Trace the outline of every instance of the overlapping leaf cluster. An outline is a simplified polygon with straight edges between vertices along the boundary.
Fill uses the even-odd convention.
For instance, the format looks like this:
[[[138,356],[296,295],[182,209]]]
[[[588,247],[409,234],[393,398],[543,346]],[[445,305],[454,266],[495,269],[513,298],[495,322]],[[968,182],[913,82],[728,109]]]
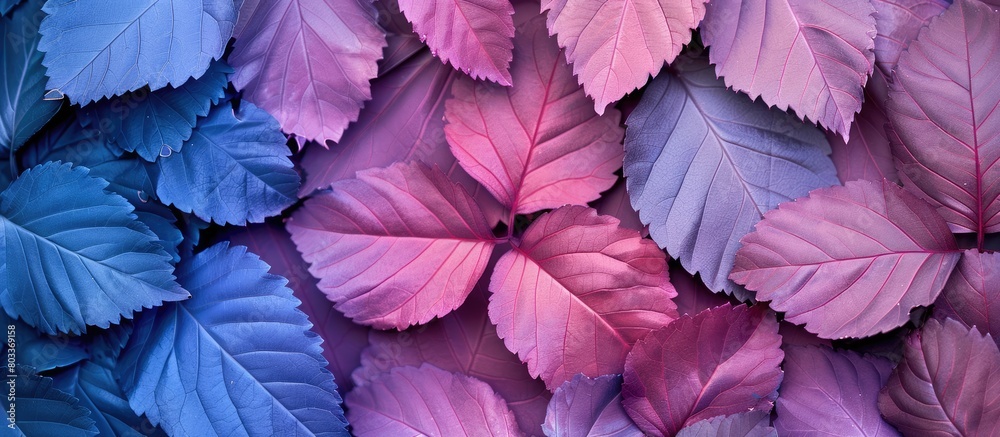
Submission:
[[[1000,259],[992,250],[1000,222],[1000,9],[989,0],[515,0],[218,0],[182,1],[1,0],[4,64],[0,73],[0,319],[6,322],[16,416],[7,422],[15,435],[813,435],[992,435],[1000,431]]]

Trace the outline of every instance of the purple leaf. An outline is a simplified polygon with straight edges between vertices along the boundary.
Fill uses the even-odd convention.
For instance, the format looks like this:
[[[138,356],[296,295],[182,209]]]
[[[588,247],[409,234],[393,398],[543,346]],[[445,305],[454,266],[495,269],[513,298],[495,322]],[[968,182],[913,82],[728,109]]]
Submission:
[[[488,317],[486,288],[489,278],[485,276],[458,310],[436,321],[401,332],[388,332],[372,331],[370,335],[371,345],[363,352],[361,364],[353,373],[354,381],[360,386],[395,367],[416,366],[427,363],[444,370],[470,376],[487,383],[506,401],[522,430],[533,435],[540,435],[546,409],[551,395],[541,381],[531,377],[517,356],[507,350]]]
[[[783,344],[783,348],[791,345],[804,346],[823,346],[832,347],[832,340],[821,338],[805,330],[802,326],[784,321],[779,321],[779,333],[782,337]]]
[[[598,216],[594,210],[577,206],[566,206],[537,218],[525,232],[519,244],[499,260],[491,278],[489,313],[508,349],[517,353],[533,376],[539,376],[552,391],[579,372],[592,377],[622,372],[626,356],[634,343],[651,331],[666,325],[677,317],[676,308],[670,299],[677,294],[669,282],[665,257],[652,241],[641,238],[637,231],[620,228],[618,220],[608,216]]]
[[[740,413],[728,416],[719,416],[694,423],[678,431],[677,437],[777,437],[775,429],[771,427],[769,414],[765,411],[758,410]]]
[[[775,110],[726,88],[705,59],[684,56],[675,61],[670,74],[662,74],[645,89],[641,103],[629,117],[624,172],[633,204],[639,212],[643,222],[649,224],[653,239],[690,272],[699,272],[708,287],[714,291],[727,290],[742,300],[748,297],[747,293],[727,280],[741,237],[750,232],[766,211],[773,209],[781,202],[806,195],[810,189],[836,184],[835,168],[827,156],[828,144],[820,131],[783,112]]]
[[[876,63],[880,74],[891,80],[895,68],[900,56],[906,49],[911,41],[917,37],[919,31],[933,18],[945,11],[951,3],[951,0],[870,0],[876,11],[874,16],[877,30],[874,47]]]
[[[597,2],[585,0],[543,0],[541,9],[548,12],[547,25],[550,33],[557,36],[559,45],[566,49],[566,56],[585,91],[595,101],[594,108],[601,115],[607,106],[632,91],[645,85],[651,75],[655,76],[665,63],[672,62],[680,52],[683,45],[691,41],[691,30],[696,27],[705,15],[705,0],[608,0]]]
[[[399,0],[399,8],[413,25],[414,31],[420,35],[434,54],[444,62],[450,62],[455,68],[464,71],[475,79],[484,78],[507,86],[511,85],[511,75],[508,70],[512,55],[514,28],[512,16],[514,9],[509,0]]]
[[[963,323],[967,327],[976,327],[983,334],[990,334],[995,341],[1000,341],[1000,252],[981,253],[975,250],[964,251],[958,266],[949,279],[934,305],[934,317],[943,322],[945,318],[952,318]]]
[[[400,367],[381,375],[369,384],[357,388],[347,396],[348,418],[353,427],[353,434],[359,436],[418,435],[442,436],[475,434],[494,436],[520,436],[513,416],[504,400],[485,383],[471,377],[445,371],[428,364],[418,367]]]
[[[989,336],[984,337],[974,329],[965,328],[960,322],[948,319],[942,323],[932,319],[925,324],[921,331],[913,333],[907,338],[903,358],[879,395],[878,406],[888,422],[894,425],[905,435],[938,435],[993,436],[1000,432],[1000,352]]]
[[[613,185],[617,178],[613,173],[621,166],[622,149],[618,110],[612,110],[602,117],[586,108],[586,98],[561,56],[555,41],[546,34],[542,17],[538,16],[519,28],[515,37],[515,58],[512,65],[513,87],[501,87],[490,83],[474,82],[465,78],[456,81],[452,89],[453,97],[446,104],[446,137],[461,166],[513,213],[525,214],[569,204],[585,204]]]
[[[684,316],[662,329],[655,331],[637,343],[626,361],[623,386],[624,408],[644,433],[658,435],[672,435],[685,426],[720,415],[729,415],[753,410],[770,411],[782,378],[780,364],[784,355],[780,347],[781,340],[774,314],[761,304],[753,307],[725,305],[704,311],[693,317]]]
[[[260,254],[260,258],[270,266],[269,273],[281,276],[288,280],[287,286],[301,302],[299,309],[306,313],[313,325],[311,330],[319,334],[322,339],[323,356],[329,363],[326,368],[334,374],[340,393],[345,394],[352,389],[351,372],[360,365],[362,351],[368,346],[368,328],[353,323],[339,312],[333,309],[333,304],[317,289],[316,280],[307,272],[305,264],[285,229],[273,223],[266,223],[237,228],[223,236],[231,242],[231,246],[240,245],[248,247],[250,252]]]
[[[632,206],[626,183],[622,181],[614,185],[611,189],[601,194],[601,197],[590,204],[602,215],[609,215],[619,219],[621,227],[635,230],[640,232],[644,236],[648,235],[648,230],[642,223],[638,213]]]
[[[426,47],[414,33],[412,26],[399,10],[399,5],[397,1],[383,0],[375,0],[373,3],[377,11],[379,24],[387,33],[386,38],[387,42],[382,59],[378,61],[379,68],[378,75],[380,77],[390,72],[412,56],[425,49]]]
[[[864,86],[873,69],[876,28],[873,5],[866,0],[817,1],[813,0],[714,0],[708,4],[701,35],[706,45],[711,46],[710,58],[720,76],[724,77],[727,85],[783,110],[792,109],[804,120],[811,120],[847,138],[854,115],[861,110]]]
[[[713,292],[704,285],[700,278],[689,273],[677,262],[670,261],[670,274],[671,282],[679,294],[673,299],[677,306],[679,314],[693,316],[705,310],[728,303],[739,304],[725,294]]]
[[[1000,13],[977,0],[959,0],[943,14],[931,22],[910,45],[900,58],[891,88],[887,114],[898,137],[891,145],[904,186],[933,202],[954,232],[977,232],[982,243],[983,233],[1000,231],[1000,185],[993,183],[1000,175],[1000,116],[1000,77],[992,73],[1000,69]]]
[[[372,169],[358,173],[357,179],[342,180],[333,185],[333,190],[310,199],[290,219],[287,226],[298,249],[311,265],[310,272],[320,280],[319,287],[336,304],[336,308],[356,322],[380,329],[403,329],[410,325],[424,323],[459,307],[483,273],[495,243],[491,230],[482,212],[471,197],[437,168],[432,169],[420,163],[400,164],[383,169]]]
[[[845,185],[812,191],[808,198],[785,203],[765,216],[755,231],[742,239],[743,246],[737,254],[731,278],[755,291],[759,300],[770,301],[771,308],[785,313],[786,321],[805,325],[806,329],[824,338],[866,337],[898,327],[909,321],[909,313],[913,308],[931,304],[938,295],[960,255],[955,242],[946,225],[930,205],[891,182],[852,181]]]
[[[620,437],[634,436],[642,433],[627,414],[621,404],[621,387],[622,381],[620,375],[605,375],[592,379],[582,375],[578,375],[566,382],[556,390],[552,400],[548,406],[544,427],[546,436],[575,437],[599,436]]]
[[[899,436],[898,432],[883,420],[878,411],[878,391],[888,379],[894,365],[886,359],[862,356],[850,351],[834,351],[828,347],[786,347],[785,373],[776,406],[778,415],[774,425],[781,435],[891,436]]]
[[[868,180],[879,183],[884,179],[898,183],[899,179],[896,171],[886,130],[887,119],[882,107],[874,102],[874,98],[866,88],[865,95],[867,101],[851,127],[850,140],[845,142],[839,135],[827,134],[832,151],[831,158],[837,169],[839,179],[845,183],[852,180]]]
[[[338,141],[349,123],[356,120],[363,103],[371,97],[369,81],[377,75],[377,62],[386,43],[385,35],[376,22],[376,12],[370,0],[244,0],[240,8],[239,21],[236,28],[234,48],[228,59],[236,71],[231,79],[244,98],[272,114],[279,122],[285,132],[323,143],[328,140]]]

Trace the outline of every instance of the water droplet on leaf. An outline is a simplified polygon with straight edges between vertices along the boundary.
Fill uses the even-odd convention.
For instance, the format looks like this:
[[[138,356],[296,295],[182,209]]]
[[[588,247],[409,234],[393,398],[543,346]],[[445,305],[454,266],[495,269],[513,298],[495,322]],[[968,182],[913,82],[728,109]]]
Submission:
[[[159,154],[160,157],[165,158],[171,156],[171,155],[173,151],[169,146],[164,144],[163,146],[162,144]]]
[[[149,199],[148,195],[144,192],[144,191],[140,190],[137,192],[137,196],[140,202],[145,203],[147,203]]]

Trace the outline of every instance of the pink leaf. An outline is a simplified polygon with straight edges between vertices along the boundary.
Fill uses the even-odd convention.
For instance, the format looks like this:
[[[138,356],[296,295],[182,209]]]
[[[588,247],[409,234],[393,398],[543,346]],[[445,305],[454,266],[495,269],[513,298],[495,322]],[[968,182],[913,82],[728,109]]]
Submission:
[[[713,0],[708,4],[701,35],[705,44],[711,46],[710,59],[727,85],[784,110],[790,108],[805,120],[812,120],[848,139],[848,133],[855,114],[861,110],[864,86],[873,69],[876,26],[873,6],[866,0]]]
[[[560,46],[566,49],[566,56],[586,93],[594,99],[596,111],[601,115],[609,103],[615,102],[631,91],[643,86],[651,75],[655,76],[665,63],[672,62],[680,52],[683,45],[691,41],[691,30],[696,27],[705,15],[705,0],[542,0],[542,11],[548,11],[547,24],[550,34],[556,35]]]
[[[484,78],[507,86],[511,86],[511,76],[508,70],[512,55],[514,28],[512,16],[514,9],[509,0],[399,0],[400,9],[413,25],[414,31],[418,33],[437,57],[476,78]]]
[[[903,357],[879,395],[878,406],[887,421],[895,426],[905,435],[923,436],[927,435],[994,436],[1000,433],[1000,352],[992,340],[954,320],[946,320],[942,323],[930,319],[920,331],[907,338]]]
[[[621,142],[625,131],[620,127],[618,110],[612,110],[600,117],[584,105],[587,98],[573,79],[571,71],[561,57],[554,40],[547,35],[540,16],[518,28],[515,38],[515,58],[511,67],[515,87],[506,88],[487,83],[477,83],[464,78],[456,81],[452,90],[454,97],[446,103],[446,137],[457,159],[469,174],[484,185],[500,202],[514,213],[525,214],[569,204],[584,204],[597,198],[601,192],[611,187],[618,177],[613,174],[622,164],[623,149]]]
[[[667,324],[677,317],[676,308],[671,300],[676,294],[669,281],[665,256],[651,240],[642,239],[636,231],[620,228],[618,219],[606,216],[598,216],[594,210],[577,206],[566,206],[539,217],[526,231],[519,245],[502,257],[497,264],[489,288],[492,293],[488,312],[506,346],[528,364],[529,373],[540,377],[551,391],[580,372],[591,377],[622,372],[627,353],[635,342],[649,332]]]
[[[270,266],[269,272],[288,279],[288,286],[301,302],[299,309],[306,313],[314,327],[310,328],[322,338],[323,355],[329,363],[327,367],[334,375],[340,393],[344,394],[350,391],[354,385],[351,380],[351,372],[361,364],[362,351],[368,346],[369,328],[354,323],[333,308],[333,304],[317,289],[316,280],[308,272],[288,233],[282,227],[271,224],[257,224],[246,227],[240,227],[227,234],[226,238],[234,245],[248,246],[250,253],[259,254],[260,258]]]
[[[338,141],[349,123],[356,120],[363,103],[371,97],[369,81],[377,75],[377,62],[386,43],[385,35],[376,22],[376,12],[370,0],[244,0],[240,9],[239,20],[235,33],[236,43],[228,59],[236,72],[230,78],[237,89],[243,91],[243,97],[276,117],[285,132],[323,143],[328,140]]]
[[[656,435],[673,435],[684,427],[709,418],[754,410],[770,411],[782,378],[780,364],[784,355],[774,313],[762,305],[751,307],[725,305],[704,311],[693,317],[684,316],[666,327],[652,333],[637,343],[626,361],[623,390],[623,403],[627,412],[645,433]]]
[[[981,238],[983,233],[1000,231],[1000,185],[993,183],[1000,175],[1000,113],[1000,76],[994,73],[1000,69],[1000,13],[977,0],[958,0],[947,11],[924,28],[902,56],[896,69],[896,81],[892,84],[887,114],[899,141],[893,141],[893,152],[905,186],[936,204],[954,232],[977,232]]]
[[[386,332],[372,331],[370,337],[371,345],[361,356],[361,366],[353,372],[354,382],[361,385],[394,368],[404,366],[418,366],[427,363],[447,371],[474,377],[487,383],[506,401],[522,430],[533,435],[541,435],[541,427],[551,395],[542,382],[531,377],[517,356],[507,350],[488,317],[486,288],[489,278],[484,277],[459,309],[436,321],[401,332]]]
[[[886,125],[888,121],[881,107],[873,101],[870,94],[866,89],[865,95],[868,99],[850,129],[850,140],[845,142],[841,136],[833,134],[828,135],[832,151],[831,156],[841,181],[845,183],[852,180],[869,180],[875,182],[880,182],[884,179],[894,182],[899,182],[886,132]]]
[[[460,306],[484,271],[495,242],[483,213],[468,194],[439,170],[419,163],[399,163],[385,169],[375,169],[359,172],[357,179],[342,180],[334,184],[332,192],[321,194],[307,201],[290,219],[287,226],[298,249],[311,265],[310,272],[320,279],[319,287],[340,311],[357,322],[381,329],[395,328],[402,329],[444,315]]]
[[[957,266],[934,305],[934,317],[943,322],[945,318],[952,318],[961,322],[967,327],[976,327],[983,334],[990,334],[994,340],[1000,342],[1000,253],[981,253],[976,250],[966,250]]]
[[[929,305],[937,297],[960,255],[955,242],[946,225],[930,205],[890,182],[853,181],[841,186],[815,190],[806,198],[784,203],[766,215],[755,231],[742,239],[731,278],[755,291],[759,300],[768,301],[773,309],[785,312],[786,320],[805,325],[806,329],[824,338],[866,337],[898,327],[909,321],[909,311],[918,306]]]
[[[415,435],[446,436],[469,435],[473,432],[478,435],[497,436],[520,436],[513,416],[504,400],[485,383],[474,378],[444,371],[428,364],[418,367],[400,367],[380,376],[367,385],[357,388],[346,397],[348,419],[356,436],[376,436]]]

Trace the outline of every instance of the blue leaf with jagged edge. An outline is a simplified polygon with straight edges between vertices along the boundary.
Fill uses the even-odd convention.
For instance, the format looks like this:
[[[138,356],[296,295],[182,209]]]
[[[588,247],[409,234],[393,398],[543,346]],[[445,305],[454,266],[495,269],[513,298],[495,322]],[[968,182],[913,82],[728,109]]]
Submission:
[[[810,190],[838,184],[827,141],[822,132],[789,114],[730,90],[715,74],[707,59],[682,56],[647,86],[639,104],[628,118],[625,145],[624,173],[632,205],[639,213],[642,223],[648,225],[652,238],[691,273],[699,272],[704,283],[714,291],[725,290],[743,301],[752,294],[728,279],[742,237],[750,232],[766,211],[773,209],[780,203],[806,195]]]
[[[193,294],[191,299],[142,313],[134,323],[135,329],[119,359],[115,374],[119,378],[133,410],[147,415],[152,423],[160,425],[171,435],[348,435],[333,376],[324,367],[328,364],[321,354],[321,338],[309,330],[311,325],[283,278],[269,273],[267,264],[241,246],[231,247],[223,241],[182,262],[177,269],[179,282]]]
[[[18,320],[11,318],[4,312],[0,310],[0,327],[13,328],[15,341],[13,349],[18,363],[27,365],[39,371],[47,371],[58,368],[70,366],[89,357],[84,341],[79,337],[62,334],[53,336],[42,334],[32,327]],[[8,344],[4,344],[5,354]]]
[[[78,399],[54,387],[52,378],[37,375],[34,369],[27,366],[16,365],[16,378],[11,380],[16,388],[16,398],[14,402],[15,420],[12,426],[8,415],[1,429],[4,436],[57,436],[62,437],[93,436],[99,434],[94,421],[90,418],[91,412],[80,404]]]
[[[131,205],[119,195],[105,191],[108,183],[102,179],[89,176],[87,168],[58,163],[46,163],[26,171],[0,195],[0,230],[4,234],[0,248],[0,304],[11,317],[18,317],[47,334],[59,332],[79,333],[92,325],[105,328],[125,317],[129,319],[135,311],[188,297],[188,293],[175,282],[170,258],[148,227],[137,220]]]
[[[7,17],[0,19],[0,33],[3,37],[0,76],[0,151],[12,148],[16,151],[54,116],[61,106],[61,102],[44,100],[46,74],[46,70],[42,63],[42,53],[36,49],[39,41],[38,26],[45,14],[40,11],[44,0],[30,0]],[[0,9],[5,11],[4,5],[0,5]]]
[[[72,118],[57,124],[38,137],[25,152],[22,159],[24,168],[29,168],[45,162],[56,161],[68,162],[90,168],[90,176],[99,177],[109,182],[107,189],[127,199],[135,208],[135,215],[158,236],[161,244],[176,264],[179,260],[178,245],[182,242],[183,236],[177,225],[177,218],[167,206],[155,201],[155,186],[156,174],[138,159],[129,155],[118,157],[116,148],[112,147],[101,133],[95,129],[83,128]]]
[[[243,225],[247,222],[263,222],[265,218],[276,215],[295,202],[300,179],[289,157],[291,153],[275,119],[264,111],[244,101],[237,114],[228,103],[214,107],[206,118],[201,119],[182,151],[156,160],[160,172],[156,193],[160,200],[185,212],[192,212],[205,221]]]
[[[204,75],[197,79],[191,79],[176,88],[170,86],[151,92],[144,88],[127,94],[85,106],[80,112],[79,120],[86,127],[97,129],[106,134],[113,145],[123,151],[134,152],[147,161],[155,161],[157,157],[180,151],[184,141],[189,139],[198,118],[206,116],[211,106],[215,104],[224,96],[229,75],[234,70],[221,61],[214,61]]]
[[[41,22],[39,50],[45,52],[43,64],[48,68],[47,88],[69,97],[71,103],[84,104],[148,86],[154,91],[168,85],[179,86],[191,77],[198,78],[208,69],[210,61],[221,57],[234,30],[237,14],[233,0],[143,0],[121,1],[91,0],[49,0],[43,9],[49,16]]]

